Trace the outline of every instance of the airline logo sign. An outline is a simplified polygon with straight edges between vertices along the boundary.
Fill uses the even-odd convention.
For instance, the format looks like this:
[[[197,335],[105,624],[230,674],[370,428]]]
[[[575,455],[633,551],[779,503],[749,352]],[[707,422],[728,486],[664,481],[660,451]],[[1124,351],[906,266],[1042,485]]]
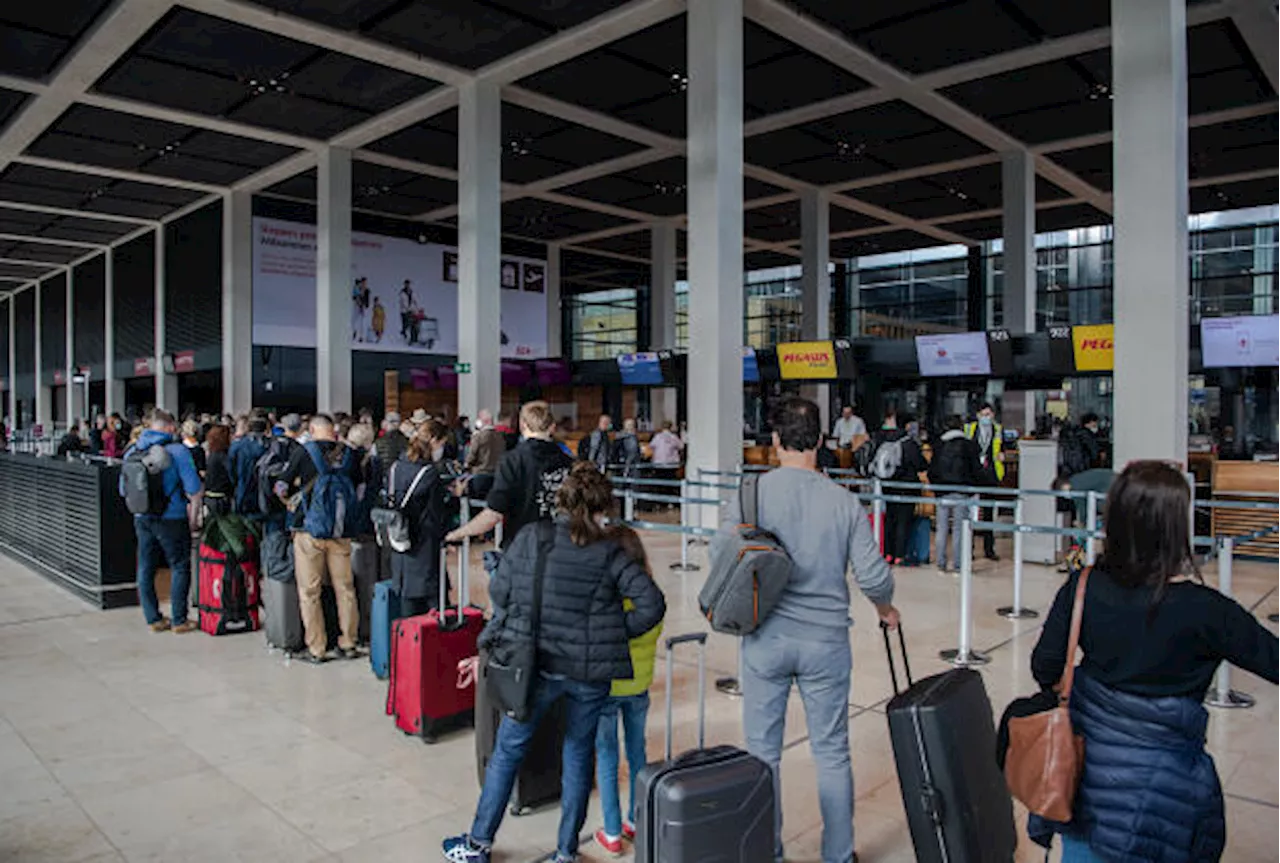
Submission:
[[[1077,371],[1114,371],[1114,324],[1078,326],[1072,328],[1075,365]]]
[[[781,377],[785,379],[834,379],[838,377],[834,346],[831,341],[783,343],[777,346]]]

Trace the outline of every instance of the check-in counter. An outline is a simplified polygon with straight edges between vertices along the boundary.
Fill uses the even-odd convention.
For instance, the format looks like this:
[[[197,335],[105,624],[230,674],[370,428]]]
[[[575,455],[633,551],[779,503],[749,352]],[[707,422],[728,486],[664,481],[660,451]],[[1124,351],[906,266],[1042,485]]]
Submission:
[[[102,609],[138,604],[135,577],[136,544],[130,515],[118,494],[119,464],[0,453],[0,551],[22,562],[61,587]]]

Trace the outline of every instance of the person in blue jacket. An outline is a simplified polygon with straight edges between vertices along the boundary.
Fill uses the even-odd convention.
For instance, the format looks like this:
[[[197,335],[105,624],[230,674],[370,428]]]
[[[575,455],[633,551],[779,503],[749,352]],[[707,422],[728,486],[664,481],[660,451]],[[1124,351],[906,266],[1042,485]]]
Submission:
[[[1202,703],[1221,662],[1229,662],[1275,684],[1278,676],[1278,639],[1239,603],[1203,584],[1191,553],[1190,490],[1180,470],[1161,461],[1132,462],[1112,485],[1106,509],[1105,550],[1088,577],[1078,642],[1083,654],[1070,697],[1071,725],[1085,741],[1083,770],[1070,823],[1056,823],[1031,815],[1027,835],[1047,848],[1055,833],[1063,835],[1063,863],[1211,863],[1222,857],[1226,829],[1223,794],[1213,760],[1204,750],[1208,715]],[[1060,588],[1030,662],[1034,678],[1046,689],[1055,685],[1065,671],[1071,614],[1080,573]]]
[[[157,445],[162,446],[169,457],[168,467],[164,470],[162,486],[167,499],[164,511],[158,515],[137,514],[133,517],[137,544],[137,583],[139,598],[146,621],[153,632],[173,631],[180,634],[195,630],[197,624],[187,619],[190,582],[191,537],[187,511],[187,500],[201,491],[201,481],[191,454],[183,443],[175,437],[176,428],[173,416],[158,409],[152,414],[148,428],[124,454],[126,461],[134,450],[146,451]],[[171,620],[161,614],[155,588],[156,553],[157,547],[171,569]],[[118,490],[122,497],[125,492],[123,476]]]

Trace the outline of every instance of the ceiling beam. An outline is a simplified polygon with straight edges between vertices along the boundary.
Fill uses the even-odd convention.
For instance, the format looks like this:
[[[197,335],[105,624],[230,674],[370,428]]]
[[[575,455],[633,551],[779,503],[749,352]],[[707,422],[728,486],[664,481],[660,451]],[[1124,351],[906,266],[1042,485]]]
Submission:
[[[6,209],[26,211],[81,219],[114,222],[139,225],[154,225],[157,221],[94,211],[86,211],[46,206],[0,199],[0,210]]]
[[[100,17],[51,78],[46,89],[29,100],[0,135],[0,170],[4,169],[42,134],[113,65],[173,6],[172,0],[119,0]]]
[[[415,98],[334,136],[327,143],[332,146],[358,149],[456,107],[458,103],[458,90],[454,87],[442,87]]]
[[[97,108],[160,121],[179,124],[251,140],[261,141],[299,149],[310,149],[322,143],[313,139],[214,116],[154,105],[149,103],[92,92],[87,92],[75,98],[77,103]]]
[[[1188,118],[1189,129],[1221,124],[1273,114],[1277,112],[1278,106],[1275,99],[1267,102],[1193,115]],[[1107,131],[1035,145],[1030,149],[1035,153],[1051,153],[1078,149],[1110,143],[1114,137],[1112,131]]]
[[[1276,3],[1272,0],[1229,0],[1231,17],[1258,65],[1268,81],[1273,91],[1280,91],[1280,51],[1278,47],[1277,32],[1278,24]],[[1187,9],[1188,18],[1195,7]]]
[[[983,119],[957,105],[912,77],[850,42],[842,35],[807,17],[778,0],[744,0],[744,13],[753,21],[875,85],[896,99],[904,101],[942,123],[997,152],[1025,150],[1024,144]],[[1067,191],[1084,198],[1104,212],[1111,212],[1110,197],[1044,156],[1035,156],[1036,173]]]
[[[628,4],[556,34],[508,57],[495,61],[477,72],[479,79],[501,84],[517,81],[590,52],[683,13],[688,5],[684,0],[634,0]]]
[[[35,268],[50,268],[57,269],[66,267],[67,263],[61,262],[44,261],[23,259],[0,258],[0,265],[4,265]]]
[[[43,238],[38,236],[14,233],[0,233],[0,241],[8,241],[75,248],[94,249],[105,249],[108,245],[77,241]]]
[[[32,156],[20,155],[12,159],[12,163],[21,164],[53,170],[127,181],[160,187],[174,188],[211,194],[218,193],[224,190],[220,186],[134,171],[123,170],[80,163],[74,163]]]

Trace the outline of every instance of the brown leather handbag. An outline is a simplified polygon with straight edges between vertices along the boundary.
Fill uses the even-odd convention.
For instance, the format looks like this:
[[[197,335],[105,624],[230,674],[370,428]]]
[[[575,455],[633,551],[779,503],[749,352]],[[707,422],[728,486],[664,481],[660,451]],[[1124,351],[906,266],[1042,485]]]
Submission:
[[[1075,668],[1085,594],[1090,571],[1086,569],[1079,577],[1073,607],[1065,668],[1059,684],[1057,704],[1051,709],[1026,716],[1008,718],[1009,745],[1004,767],[1005,777],[1011,793],[1032,813],[1056,822],[1069,822],[1072,818],[1073,804],[1084,763],[1084,739],[1073,731],[1069,710],[1069,703]]]

